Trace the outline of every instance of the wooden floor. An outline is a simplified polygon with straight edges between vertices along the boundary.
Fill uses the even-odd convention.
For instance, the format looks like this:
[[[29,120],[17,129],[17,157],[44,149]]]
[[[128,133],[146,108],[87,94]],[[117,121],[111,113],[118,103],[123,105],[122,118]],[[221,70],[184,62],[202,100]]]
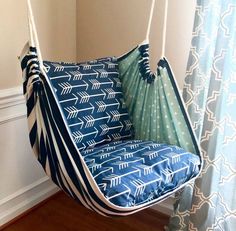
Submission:
[[[166,215],[160,214],[155,211],[148,209],[131,216],[119,218],[109,218],[103,217],[81,206],[63,193],[59,193],[48,201],[21,218],[2,230],[7,231],[75,231],[163,231],[165,226],[168,222],[168,218]]]

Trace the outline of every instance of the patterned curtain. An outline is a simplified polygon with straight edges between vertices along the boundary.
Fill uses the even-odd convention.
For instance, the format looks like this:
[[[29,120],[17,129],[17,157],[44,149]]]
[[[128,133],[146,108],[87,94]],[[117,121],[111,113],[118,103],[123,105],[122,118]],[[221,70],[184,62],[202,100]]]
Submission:
[[[198,0],[196,10],[195,20],[192,43],[183,93],[186,105],[191,118],[194,129],[200,142],[204,158],[204,168],[200,177],[195,182],[184,189],[178,194],[174,208],[174,213],[170,220],[169,227],[165,230],[174,231],[180,230],[207,231],[232,231],[236,230],[236,0]]]

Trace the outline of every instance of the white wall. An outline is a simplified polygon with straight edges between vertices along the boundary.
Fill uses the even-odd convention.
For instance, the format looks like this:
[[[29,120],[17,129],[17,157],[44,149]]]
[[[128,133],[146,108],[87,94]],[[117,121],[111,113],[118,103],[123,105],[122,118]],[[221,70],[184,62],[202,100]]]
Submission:
[[[92,59],[105,56],[118,56],[131,49],[144,40],[145,36],[150,9],[151,4],[151,0],[118,0],[99,0],[95,1],[91,0],[77,0],[77,57],[78,61]],[[170,62],[180,86],[182,88],[191,40],[195,6],[196,0],[181,0],[181,2],[176,0],[169,0],[166,55]],[[161,53],[163,17],[164,9],[164,0],[156,0],[155,12],[151,31],[150,44],[151,67],[154,71]]]
[[[76,57],[76,0],[31,0],[33,7],[41,45],[42,53],[45,59],[64,60],[75,61]],[[0,1],[0,78],[0,89],[5,89],[21,85],[21,75],[20,66],[17,57],[20,53],[23,46],[28,39],[28,33],[26,0],[11,0],[3,1]]]

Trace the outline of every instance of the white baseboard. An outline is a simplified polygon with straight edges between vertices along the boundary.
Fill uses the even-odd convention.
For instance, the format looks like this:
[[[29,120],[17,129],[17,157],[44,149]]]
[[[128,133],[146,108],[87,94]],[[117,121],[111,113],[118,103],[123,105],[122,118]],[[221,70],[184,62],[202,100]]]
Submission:
[[[41,202],[49,197],[59,191],[59,188],[54,184],[52,182],[48,177],[45,177],[24,188],[5,198],[0,201],[0,227],[26,211]]]

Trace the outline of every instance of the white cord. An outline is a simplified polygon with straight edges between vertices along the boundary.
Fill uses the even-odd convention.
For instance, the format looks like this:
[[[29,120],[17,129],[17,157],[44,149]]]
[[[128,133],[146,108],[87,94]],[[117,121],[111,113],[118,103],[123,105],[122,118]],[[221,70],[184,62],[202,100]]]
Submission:
[[[34,18],[31,4],[30,0],[27,0],[28,12],[28,17],[29,31],[29,35],[30,37],[29,42],[30,46],[35,47],[36,47],[38,56],[39,64],[41,69],[43,69],[43,61],[40,48],[37,32],[35,24],[35,22]]]
[[[168,13],[168,0],[165,0],[164,13],[163,29],[162,34],[162,43],[161,54],[161,58],[165,57],[166,43],[167,33],[167,29]],[[154,11],[155,5],[156,0],[152,0],[152,4],[151,7],[149,20],[146,34],[146,38],[145,42],[149,42],[149,41],[151,26],[153,18]]]
[[[167,28],[168,12],[168,0],[165,0],[164,18],[163,28],[162,39],[162,47],[161,58],[165,57],[166,41],[167,35],[166,37],[167,33]]]
[[[149,41],[151,26],[153,17],[155,4],[156,0],[152,0],[152,2],[150,14],[148,25],[146,35],[146,41]]]

